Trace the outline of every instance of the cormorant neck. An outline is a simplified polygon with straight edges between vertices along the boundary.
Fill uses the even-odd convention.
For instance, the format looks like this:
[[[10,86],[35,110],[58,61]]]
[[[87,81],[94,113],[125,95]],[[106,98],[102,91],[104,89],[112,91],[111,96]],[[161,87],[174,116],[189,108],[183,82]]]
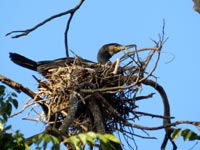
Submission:
[[[112,56],[108,51],[103,51],[103,52],[100,50],[101,53],[98,54],[98,62],[101,64],[106,64]]]

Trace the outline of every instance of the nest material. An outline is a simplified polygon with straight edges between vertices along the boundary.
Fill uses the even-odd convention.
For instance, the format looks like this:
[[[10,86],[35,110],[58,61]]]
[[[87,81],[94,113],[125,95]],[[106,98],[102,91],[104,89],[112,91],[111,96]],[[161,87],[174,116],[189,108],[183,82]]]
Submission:
[[[66,64],[66,67],[61,67],[49,70],[49,75],[48,80],[41,80],[39,84],[39,95],[43,100],[40,104],[48,106],[48,111],[45,112],[47,122],[61,131],[63,131],[69,136],[73,134],[82,133],[89,131],[94,131],[102,133],[119,131],[129,138],[136,133],[131,130],[126,128],[126,122],[133,122],[134,118],[138,118],[137,114],[134,111],[137,107],[135,103],[137,99],[145,99],[153,96],[151,94],[148,96],[137,97],[137,91],[140,89],[142,81],[151,76],[155,68],[157,62],[159,58],[161,46],[149,49],[134,50],[123,55],[118,61],[120,61],[120,67],[117,62],[111,63],[107,63],[106,65],[102,65],[94,63],[89,63],[84,61],[78,57],[75,57],[74,62],[70,64]],[[146,70],[151,59],[157,51],[158,57],[154,67],[148,74]],[[142,61],[138,54],[144,51],[148,51],[148,55]]]
[[[41,79],[39,89],[40,93],[40,97],[42,97],[46,105],[48,105],[49,111],[52,113],[47,116],[49,117],[53,115],[60,116],[53,121],[57,122],[61,122],[66,116],[70,116],[68,111],[70,106],[70,95],[74,94],[78,98],[77,105],[77,109],[74,120],[72,124],[71,129],[82,130],[87,131],[94,130],[95,126],[93,121],[95,119],[91,116],[92,112],[88,107],[89,107],[88,101],[96,101],[104,119],[106,126],[117,123],[113,115],[110,111],[108,107],[111,107],[122,115],[128,116],[128,110],[126,113],[125,106],[126,105],[125,98],[125,93],[118,91],[114,91],[92,92],[93,90],[97,89],[101,89],[103,90],[107,88],[118,87],[123,85],[123,80],[126,80],[121,67],[115,75],[113,72],[115,68],[115,64],[111,64],[109,63],[105,65],[95,64],[91,65],[86,62],[81,62],[80,58],[76,57],[73,64],[67,65],[66,63],[66,67],[61,67],[54,69],[49,70],[50,75],[48,81]],[[128,103],[130,109],[136,108],[134,102]],[[77,125],[81,123],[82,129],[78,129]],[[90,92],[82,92],[83,89]],[[86,125],[81,122],[85,122],[88,124]],[[86,122],[87,119],[90,122]],[[47,119],[50,120],[50,118]]]

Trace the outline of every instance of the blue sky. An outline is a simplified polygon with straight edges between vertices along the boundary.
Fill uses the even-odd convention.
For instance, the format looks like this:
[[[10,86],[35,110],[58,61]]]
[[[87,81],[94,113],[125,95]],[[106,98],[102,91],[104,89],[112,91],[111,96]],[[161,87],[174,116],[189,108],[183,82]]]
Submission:
[[[129,0],[125,1],[107,0],[96,1],[88,0],[82,6],[75,15],[71,23],[69,34],[69,48],[82,57],[88,59],[95,61],[98,50],[102,45],[107,43],[116,42],[123,44],[137,44],[138,48],[149,47],[155,46],[150,39],[157,39],[162,29],[162,22],[164,18],[166,24],[165,31],[166,35],[169,39],[164,46],[162,52],[160,62],[154,75],[158,77],[158,81],[165,89],[169,97],[171,108],[171,114],[176,117],[176,120],[199,120],[200,109],[199,94],[200,74],[199,70],[200,58],[199,60],[200,52],[199,38],[200,32],[199,28],[200,22],[200,14],[192,10],[193,4],[192,0],[187,1],[159,0],[143,1]],[[14,64],[9,59],[8,52],[16,52],[35,60],[45,60],[65,57],[64,37],[64,33],[68,16],[64,16],[46,24],[42,27],[26,36],[17,39],[13,39],[9,36],[5,38],[5,34],[13,30],[21,30],[29,28],[42,21],[52,15],[68,10],[77,4],[78,0],[70,1],[49,1],[45,0],[41,1],[29,1],[21,0],[15,1],[8,0],[1,1],[0,18],[1,22],[0,33],[0,46],[1,50],[0,61],[2,68],[0,74],[4,75],[36,91],[37,84],[32,77],[33,74],[39,77],[38,73],[25,69]],[[26,112],[14,118],[10,121],[14,125],[14,129],[21,129],[27,137],[44,129],[41,124],[29,121],[21,121],[22,117],[26,117]],[[160,97],[157,93],[154,99],[140,103],[140,111],[162,114],[163,108]],[[135,140],[139,149],[159,149],[161,140],[147,140],[136,138]],[[180,149],[190,149],[196,142],[184,142],[180,139],[176,142]],[[136,123],[146,123],[146,125],[156,125],[153,119],[145,119]],[[20,94],[18,98],[22,105],[28,98],[26,95]],[[156,136],[161,139],[163,131],[159,132],[149,132],[151,136]],[[199,143],[194,149],[200,149]],[[192,127],[191,129],[197,132],[196,128]],[[180,126],[184,128],[189,126]],[[168,149],[172,149],[169,145]],[[173,61],[169,61],[173,58]]]

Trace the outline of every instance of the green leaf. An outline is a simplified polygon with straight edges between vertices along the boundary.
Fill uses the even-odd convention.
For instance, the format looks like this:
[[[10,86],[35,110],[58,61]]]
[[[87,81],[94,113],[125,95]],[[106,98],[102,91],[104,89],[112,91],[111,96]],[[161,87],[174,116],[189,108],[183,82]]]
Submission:
[[[7,112],[8,116],[10,116],[12,111],[12,106],[9,102],[7,105]]]
[[[107,134],[109,133],[105,134],[104,133],[104,138],[105,136],[108,140],[113,142],[116,143],[120,144],[121,143],[119,139],[112,134]]]
[[[110,141],[120,144],[120,142],[114,135],[110,134],[101,134],[90,131],[90,132],[85,133],[81,133],[77,135],[71,136],[62,142],[65,143],[71,143],[74,147],[76,150],[80,150],[82,148],[80,147],[87,144],[94,145],[95,145],[95,139],[98,138],[98,139],[101,143],[102,144],[103,144],[105,148],[109,149],[111,148],[111,144]]]
[[[105,136],[101,134],[97,134],[99,139],[101,143],[102,144],[106,147],[104,148],[110,149],[111,147],[110,141],[106,138],[105,137]]]
[[[16,97],[17,97],[17,95],[14,91],[13,93],[12,91],[11,96]]]
[[[182,132],[181,128],[177,128],[179,129],[175,129],[173,132],[172,137],[173,142],[174,141],[180,136]]]
[[[191,135],[189,139],[190,141],[197,140],[198,139],[198,135],[195,133]]]
[[[51,136],[52,142],[55,144],[59,144],[59,139],[57,137],[53,136]]]
[[[80,140],[83,145],[86,145],[87,143],[86,135],[84,134],[80,134],[76,135],[78,136]]]
[[[182,134],[184,141],[188,140],[192,141],[190,140],[196,140],[198,136],[197,135],[197,134],[193,132],[193,131],[189,129],[186,129],[182,131]]]
[[[26,150],[30,150],[29,144],[28,146],[25,142],[25,148]]]
[[[11,129],[11,125],[7,126],[3,129],[6,131],[6,130],[10,130]]]
[[[18,101],[16,99],[12,99],[12,101],[11,101],[15,108],[17,109],[18,107]]]
[[[51,140],[51,139],[50,135],[46,134],[45,133],[43,138],[45,143],[49,143]]]
[[[80,150],[79,144],[80,142],[79,138],[76,137],[78,136],[72,136],[68,138],[67,142],[69,142],[74,145],[74,146],[76,150]]]
[[[44,134],[42,133],[32,138],[33,142],[37,145],[39,145],[43,140]]]
[[[97,137],[95,133],[93,132],[88,132],[87,134],[86,132],[86,137],[87,141],[93,145],[95,144],[95,140],[93,140]]]
[[[90,136],[92,138],[96,138],[97,137],[95,132],[89,131],[91,132],[87,132],[86,135]]]
[[[193,141],[191,140],[197,140],[198,139],[198,135],[196,133],[189,129],[181,130],[180,128],[175,130],[174,131],[172,135],[172,140],[176,140],[179,136],[182,136],[185,142],[187,140]]]
[[[5,86],[1,85],[0,86],[0,95],[4,95],[5,93]]]
[[[1,132],[4,128],[4,124],[0,119],[0,130]]]
[[[97,136],[102,143],[105,144],[109,142],[109,141],[105,136],[101,134],[97,134]]]
[[[53,144],[53,147],[52,145],[51,150],[60,150],[60,145],[58,144]]]

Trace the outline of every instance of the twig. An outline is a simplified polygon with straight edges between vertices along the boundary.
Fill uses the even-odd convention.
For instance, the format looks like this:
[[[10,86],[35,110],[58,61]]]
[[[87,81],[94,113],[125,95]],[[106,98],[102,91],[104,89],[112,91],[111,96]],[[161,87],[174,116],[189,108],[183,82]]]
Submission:
[[[66,57],[69,57],[68,40],[68,33],[70,25],[72,19],[74,14],[75,14],[76,10],[78,10],[84,1],[85,0],[81,0],[78,5],[74,8],[74,11],[71,11],[70,14],[69,20],[68,20],[65,32],[65,43]]]
[[[181,121],[177,121],[170,124],[162,125],[163,126],[149,127],[143,126],[135,124],[132,124],[127,122],[125,123],[128,127],[129,126],[139,129],[146,130],[159,130],[165,128],[169,128],[170,127],[179,125],[184,124],[188,124],[193,125],[197,127],[199,127],[200,126],[200,122],[194,121],[183,120]]]
[[[11,117],[13,117],[21,113],[30,106],[34,104],[35,103],[30,103],[31,99],[29,99],[24,105],[22,109],[15,113],[10,116]]]
[[[80,7],[84,1],[85,0],[80,0],[80,2],[73,8],[64,12],[62,12],[58,14],[52,16],[39,23],[33,27],[29,29],[23,30],[18,30],[12,31],[6,34],[6,36],[8,36],[15,33],[20,33],[11,37],[13,38],[17,38],[28,35],[30,33],[40,27],[54,19],[65,15],[70,14],[69,20],[68,20],[65,33],[65,45],[66,53],[66,57],[69,57],[68,46],[68,38],[67,36],[70,24],[74,14]]]
[[[157,115],[149,113],[144,112],[134,111],[135,114],[140,114],[144,116],[149,116],[153,118],[155,117],[156,118],[169,119],[169,118],[169,117],[163,116],[161,115]],[[170,118],[170,119],[174,119],[176,117],[170,117]]]
[[[155,48],[143,48],[135,50],[132,50],[127,52],[121,57],[120,58],[121,61],[123,59],[130,55],[132,55],[132,54],[146,51],[157,51],[161,50],[157,47],[153,47]],[[128,57],[128,58],[129,58],[130,57]],[[125,60],[123,60],[123,61],[124,61]]]
[[[34,92],[28,88],[24,87],[23,85],[16,82],[8,78],[3,76],[4,75],[0,75],[0,82],[4,83],[5,84],[15,90],[19,93],[22,92],[29,96],[33,99],[35,99],[42,108],[46,116],[48,113],[48,107],[44,104],[39,102],[41,98],[37,95],[38,94]]]
[[[141,96],[134,97],[134,98],[130,100],[132,100],[137,101],[146,99],[151,98],[152,98],[155,93],[150,93],[149,95]]]
[[[72,9],[66,11],[52,16],[46,19],[33,27],[29,29],[23,30],[18,30],[12,31],[6,34],[6,36],[10,35],[14,33],[20,33],[22,34],[18,34],[14,36],[11,37],[14,38],[18,38],[22,36],[26,36],[27,35],[38,28],[50,21],[56,18],[66,15],[70,13],[70,14],[74,13],[78,8],[79,10],[79,8],[84,1],[85,0],[81,0],[79,4]]]

